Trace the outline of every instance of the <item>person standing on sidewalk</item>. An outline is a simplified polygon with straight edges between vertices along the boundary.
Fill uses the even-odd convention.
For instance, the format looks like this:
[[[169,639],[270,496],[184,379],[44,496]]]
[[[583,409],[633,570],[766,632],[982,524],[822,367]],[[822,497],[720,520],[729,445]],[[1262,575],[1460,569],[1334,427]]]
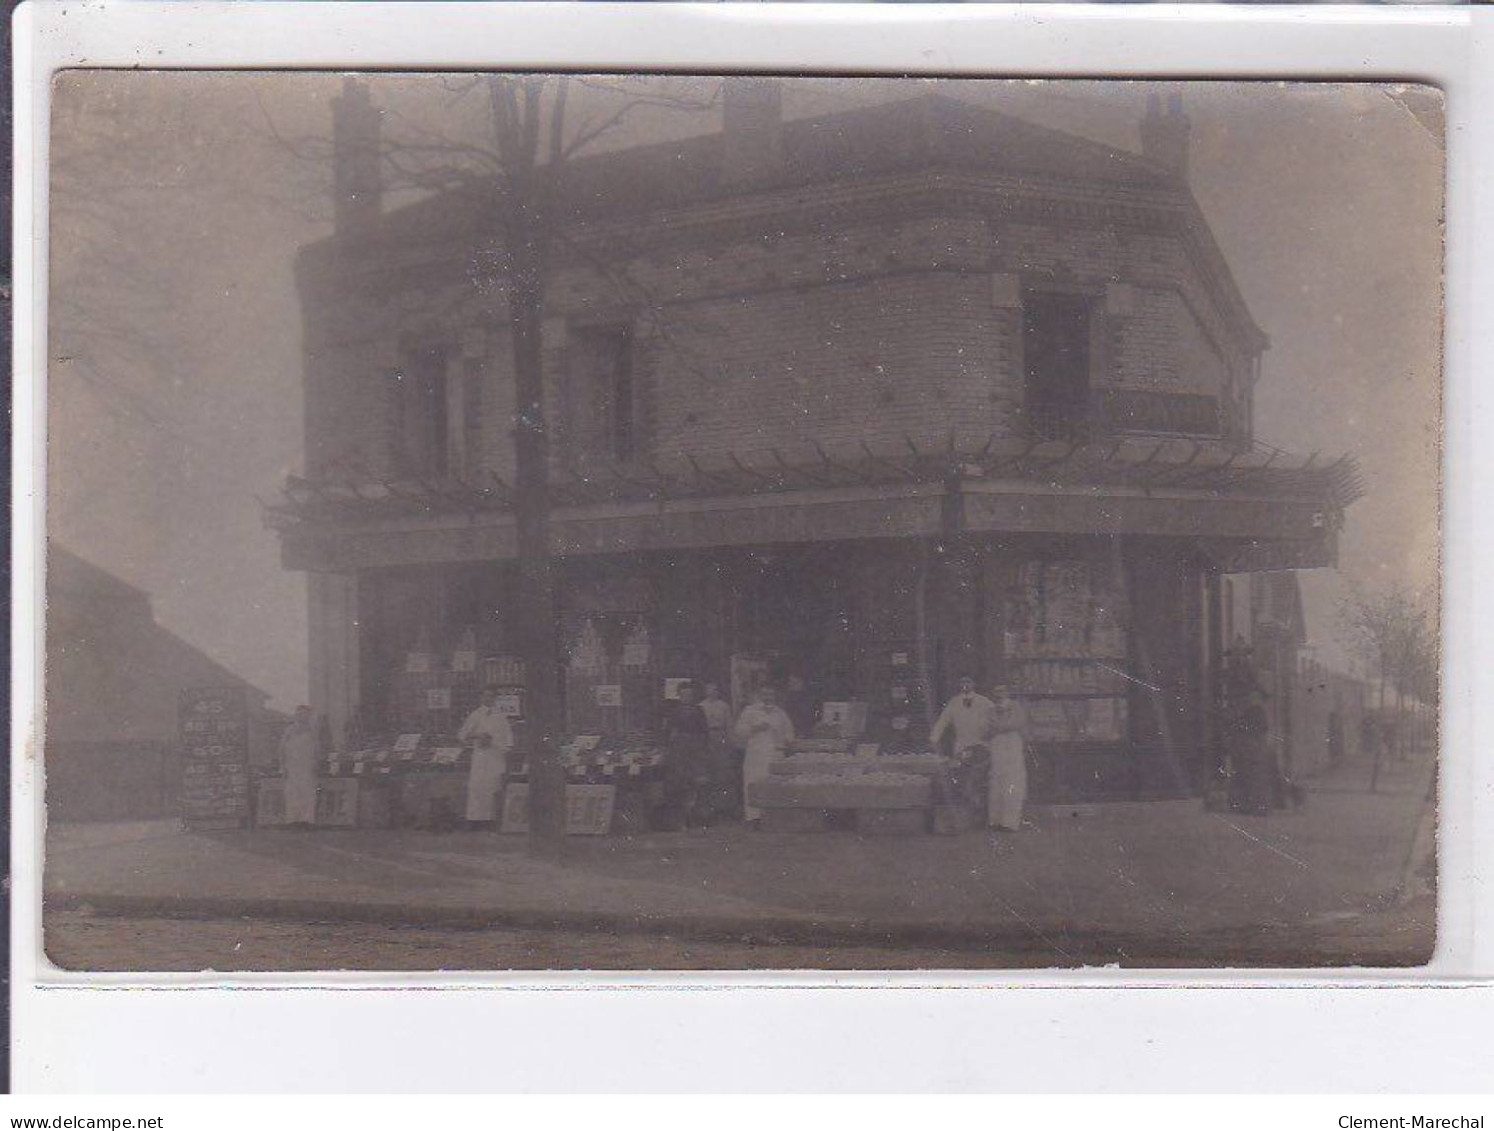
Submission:
[[[1012,832],[1020,831],[1027,792],[1027,776],[1025,742],[1025,713],[1020,703],[1012,697],[1004,685],[993,689],[992,705],[988,715],[988,742],[990,753],[987,806],[989,827],[995,831]]]
[[[1231,757],[1235,778],[1234,809],[1256,815],[1268,815],[1276,802],[1278,769],[1277,759],[1268,744],[1270,727],[1264,704],[1264,694],[1257,689],[1232,720]]]
[[[284,819],[287,826],[308,827],[315,823],[317,787],[317,764],[316,737],[312,722],[312,709],[303,705],[296,708],[292,721],[281,739],[279,752],[284,780]]]
[[[458,733],[459,743],[471,746],[471,765],[467,792],[466,819],[474,827],[491,826],[497,815],[497,796],[505,775],[507,754],[513,745],[513,734],[508,719],[496,706],[497,692],[488,687],[482,693],[480,705],[469,715]]]
[[[761,820],[762,810],[752,805],[750,795],[752,785],[768,778],[770,763],[782,757],[795,736],[794,727],[788,716],[777,704],[776,692],[771,686],[758,688],[755,701],[744,708],[736,723],[735,734],[737,742],[745,748],[743,774],[744,818],[753,824]]]

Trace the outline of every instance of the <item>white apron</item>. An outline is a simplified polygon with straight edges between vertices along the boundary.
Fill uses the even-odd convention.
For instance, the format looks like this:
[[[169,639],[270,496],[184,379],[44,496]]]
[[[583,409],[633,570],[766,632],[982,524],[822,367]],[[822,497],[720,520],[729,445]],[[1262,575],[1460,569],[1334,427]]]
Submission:
[[[988,792],[988,822],[991,827],[1012,830],[1020,829],[1027,790],[1027,777],[1024,740],[1019,730],[995,734],[988,742],[991,750]]]
[[[494,708],[479,706],[468,717],[458,734],[458,740],[464,743],[471,741],[471,761],[467,793],[466,820],[476,822],[490,822],[497,819],[497,797],[506,769],[506,756],[514,741],[508,719]]]
[[[779,708],[767,708],[755,703],[745,709],[737,724],[737,738],[745,744],[743,770],[744,818],[749,821],[760,818],[763,810],[749,804],[753,784],[768,780],[770,764],[783,756],[786,749],[795,737],[793,726],[787,715]]]

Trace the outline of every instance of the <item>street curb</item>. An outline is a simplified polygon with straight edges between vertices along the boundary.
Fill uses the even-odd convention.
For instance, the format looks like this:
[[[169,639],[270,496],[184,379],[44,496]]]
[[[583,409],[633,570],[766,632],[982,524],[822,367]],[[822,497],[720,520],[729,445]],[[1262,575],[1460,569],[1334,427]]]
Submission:
[[[1405,904],[1435,895],[1437,870],[1438,824],[1437,818],[1440,800],[1437,789],[1438,781],[1435,767],[1430,775],[1422,812],[1418,820],[1396,895],[1397,904]],[[1422,875],[1426,861],[1431,861],[1432,875],[1430,880]]]
[[[198,898],[72,893],[45,899],[47,912],[75,911],[116,918],[199,920],[251,919],[300,923],[352,923],[414,929],[551,931],[678,938],[752,946],[856,947],[891,950],[945,950],[965,953],[998,951],[1014,965],[1072,968],[1098,964],[1160,968],[1203,967],[1222,972],[1230,967],[1401,968],[1421,966],[1431,959],[1431,943],[1416,954],[1394,953],[1385,944],[1348,946],[1331,925],[1307,938],[1301,929],[1247,927],[1212,929],[1161,941],[1157,935],[1029,924],[1014,928],[945,927],[894,922],[820,922],[790,918],[742,918],[705,915],[656,916],[550,910],[447,907],[292,899]]]

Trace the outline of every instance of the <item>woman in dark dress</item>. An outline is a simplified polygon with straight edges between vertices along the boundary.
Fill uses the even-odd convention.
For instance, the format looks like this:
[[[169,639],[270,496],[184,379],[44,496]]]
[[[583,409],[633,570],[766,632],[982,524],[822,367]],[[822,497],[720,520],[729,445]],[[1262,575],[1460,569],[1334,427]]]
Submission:
[[[1232,759],[1235,781],[1234,807],[1239,811],[1255,814],[1268,814],[1272,809],[1277,793],[1276,757],[1269,747],[1269,722],[1264,706],[1262,693],[1256,690],[1232,720]]]

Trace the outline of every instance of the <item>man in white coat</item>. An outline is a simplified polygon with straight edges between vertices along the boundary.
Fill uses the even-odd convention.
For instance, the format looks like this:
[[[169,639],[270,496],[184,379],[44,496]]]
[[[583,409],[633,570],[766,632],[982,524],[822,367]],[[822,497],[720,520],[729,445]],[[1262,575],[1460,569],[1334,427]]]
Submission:
[[[508,719],[496,706],[496,691],[490,688],[483,691],[480,704],[468,717],[459,731],[458,738],[462,744],[471,746],[471,766],[468,785],[466,812],[466,820],[480,825],[493,823],[497,815],[497,795],[506,770],[506,757],[513,744],[513,734]]]
[[[958,756],[971,747],[985,744],[990,736],[990,723],[994,702],[975,691],[975,680],[967,676],[960,679],[960,692],[947,703],[932,730],[930,740],[937,748],[947,730],[953,729],[953,753]]]
[[[734,734],[738,744],[745,748],[743,771],[744,816],[750,823],[761,820],[762,810],[749,803],[753,784],[767,779],[771,762],[782,757],[795,736],[793,725],[788,716],[777,704],[775,690],[769,686],[758,689],[755,701],[743,710],[736,723]]]

